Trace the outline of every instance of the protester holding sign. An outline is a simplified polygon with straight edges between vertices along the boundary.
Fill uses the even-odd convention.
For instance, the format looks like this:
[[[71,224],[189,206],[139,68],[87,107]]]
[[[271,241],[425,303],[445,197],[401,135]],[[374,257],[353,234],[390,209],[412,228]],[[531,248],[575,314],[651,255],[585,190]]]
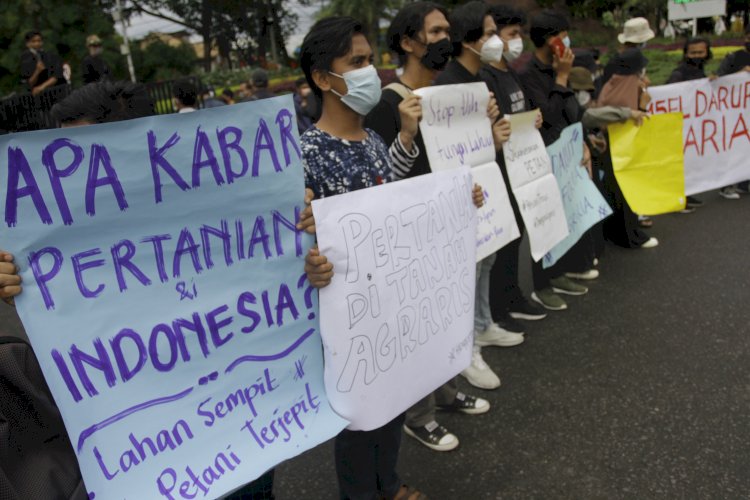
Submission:
[[[0,251],[0,298],[10,305],[14,305],[14,297],[21,293],[22,289],[20,276],[18,273],[18,269],[14,262],[14,257],[9,253]]]
[[[317,22],[305,38],[301,51],[301,65],[309,85],[323,102],[321,119],[301,137],[306,184],[320,198],[373,186],[392,180],[392,163],[386,145],[376,133],[363,127],[363,118],[373,109],[380,99],[380,81],[372,61],[372,51],[369,43],[363,34],[361,24],[349,17],[332,17]],[[401,429],[404,419],[403,414],[383,426],[371,431],[344,430],[335,438],[335,460],[341,498],[362,499],[383,495],[387,498],[415,500],[424,496],[401,485],[396,466],[401,440]],[[321,285],[329,283],[332,269],[325,258],[313,249],[308,256],[306,268],[324,276],[321,280],[311,276],[310,282]]]
[[[571,43],[568,35],[569,23],[562,15],[546,9],[532,18],[529,33],[535,48],[531,59],[520,75],[527,95],[532,105],[541,110],[544,122],[540,130],[546,146],[556,141],[567,126],[580,121],[583,112],[572,90],[567,86],[575,57],[570,47]],[[567,309],[567,304],[559,294],[582,295],[588,293],[588,288],[569,279],[565,274],[571,272],[584,276],[596,277],[590,272],[593,264],[593,257],[584,238],[580,241],[555,265],[545,270],[540,262],[533,264],[534,291],[531,298],[548,310],[558,311]],[[591,173],[591,161],[589,148],[584,144],[583,166]]]
[[[680,64],[671,74],[666,84],[676,83],[706,78],[704,68],[706,63],[713,58],[710,40],[703,38],[688,38],[683,48],[683,59]],[[702,206],[704,202],[693,196],[686,196],[686,208],[681,211],[681,213],[691,213],[698,207]]]
[[[645,47],[648,41],[652,39],[656,36],[653,30],[650,28],[648,20],[642,17],[630,18],[624,23],[623,32],[619,34],[617,38],[620,45],[616,52],[620,54],[629,49],[641,49]],[[615,73],[617,63],[615,57],[612,57],[604,68],[602,77],[598,79],[595,85],[598,91],[604,86]]]
[[[646,66],[648,61],[638,48],[630,48],[615,56],[611,63],[614,73],[610,79],[604,86],[598,101],[598,105],[627,107],[634,110],[644,111],[650,99],[646,87],[650,82],[646,75]],[[652,248],[658,245],[658,240],[645,233],[639,226],[638,217],[629,206],[614,176],[610,161],[604,164],[605,174],[605,184],[611,196],[610,200],[613,204],[614,214],[604,222],[605,237],[615,244],[628,248]]]
[[[60,102],[52,110],[52,118],[64,127],[76,127],[121,121],[154,115],[154,103],[142,85],[125,82],[99,82],[82,87]],[[13,305],[13,298],[21,293],[19,270],[13,263],[13,257],[6,252],[0,252],[0,298]],[[274,470],[270,469],[255,480],[247,484],[226,497],[229,500],[251,498],[272,498]],[[305,229],[305,223],[298,225],[299,230]],[[301,215],[309,212],[309,208]]]
[[[398,80],[383,89],[380,102],[367,116],[365,123],[382,137],[387,143],[398,140],[403,144],[416,143],[419,153],[408,170],[401,169],[406,163],[394,164],[395,176],[409,178],[425,174],[431,171],[421,132],[418,127],[418,121],[421,117],[420,97],[412,91],[430,85],[438,71],[443,69],[450,59],[451,48],[447,11],[432,2],[416,2],[401,9],[394,18],[387,34],[389,49],[397,55],[403,71]],[[457,448],[459,439],[436,421],[436,410],[438,406],[443,410],[458,411],[468,414],[481,414],[489,410],[490,406],[486,400],[458,392],[457,378],[453,378],[434,392],[425,397],[406,412],[404,432],[432,450],[447,451]],[[481,206],[482,192],[480,187],[475,185],[474,195],[477,206]],[[415,103],[418,113],[413,113]]]
[[[503,43],[502,58],[496,62],[491,62],[483,66],[479,74],[490,90],[497,98],[501,113],[508,115],[532,110],[531,105],[524,92],[519,76],[508,64],[518,58],[523,50],[522,27],[525,22],[524,14],[515,8],[504,5],[492,5],[489,10],[497,27],[499,36]],[[545,318],[547,314],[543,309],[531,303],[523,296],[519,284],[519,268],[521,241],[520,236],[499,250],[491,270],[490,287],[490,301],[493,319],[502,329],[521,335],[526,329],[514,319],[539,320]],[[519,229],[523,231],[523,222],[516,198],[509,188],[509,197]],[[503,154],[497,154],[496,160],[500,167],[506,186],[511,186]],[[540,112],[536,125],[541,128],[543,121]],[[524,253],[526,259],[529,255]]]
[[[744,49],[732,53],[726,56],[722,62],[716,75],[723,76],[744,71],[750,73],[750,23],[744,30]],[[750,193],[750,181],[744,181],[738,184],[724,187],[720,191],[720,195],[727,199],[737,200],[740,194],[746,194]]]
[[[497,29],[485,3],[475,0],[455,8],[450,14],[451,38],[454,59],[449,62],[446,68],[435,81],[436,85],[443,85],[478,82],[482,81],[478,74],[483,62],[498,61],[502,56],[502,42],[497,35]],[[489,302],[490,272],[495,259],[495,253],[477,263],[476,275],[477,283],[476,292],[474,349],[471,366],[461,373],[471,385],[485,389],[494,389],[500,386],[500,379],[485,362],[481,354],[481,346],[506,344],[507,346],[523,342],[523,336],[503,330],[493,322]],[[490,115],[493,125],[496,147],[507,141],[510,131],[508,122],[498,121],[499,113],[495,102],[494,109]]]

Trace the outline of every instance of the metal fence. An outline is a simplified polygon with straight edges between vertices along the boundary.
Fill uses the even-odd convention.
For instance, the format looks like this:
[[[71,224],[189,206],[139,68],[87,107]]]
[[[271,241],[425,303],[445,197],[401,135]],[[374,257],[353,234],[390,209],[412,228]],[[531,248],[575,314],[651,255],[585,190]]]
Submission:
[[[56,123],[50,118],[50,111],[54,104],[68,96],[72,90],[69,85],[61,85],[47,89],[35,96],[30,94],[18,94],[0,100],[0,133],[36,130],[56,127]]]
[[[175,82],[180,81],[187,81],[194,85],[198,92],[198,102],[195,107],[202,108],[202,99],[200,98],[202,83],[200,79],[194,76],[174,80],[161,82],[156,82],[145,84],[147,91],[153,100],[156,114],[166,114],[176,112],[173,105],[172,96],[172,87]]]
[[[55,128],[59,125],[51,118],[50,111],[54,104],[68,96],[73,90],[70,85],[60,85],[46,90],[34,96],[29,93],[14,95],[0,100],[0,134],[7,133]],[[172,86],[178,80],[168,81],[145,84],[146,90],[151,97],[157,114],[166,114],[175,112],[172,100]],[[202,108],[202,100],[199,95],[202,84],[199,78],[194,76],[179,79],[192,83],[198,91],[199,96],[196,108]]]

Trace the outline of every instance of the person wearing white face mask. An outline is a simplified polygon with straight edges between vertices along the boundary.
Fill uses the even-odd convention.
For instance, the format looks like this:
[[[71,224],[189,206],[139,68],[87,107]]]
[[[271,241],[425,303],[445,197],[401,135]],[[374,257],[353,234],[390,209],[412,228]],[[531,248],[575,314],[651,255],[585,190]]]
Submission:
[[[499,108],[504,115],[519,113],[531,110],[531,106],[526,97],[519,77],[509,64],[517,59],[523,51],[522,26],[526,22],[522,11],[506,5],[492,5],[490,11],[504,46],[503,57],[498,61],[484,65],[478,74],[497,98]],[[520,237],[498,251],[496,260],[492,268],[490,278],[490,303],[493,319],[503,330],[519,334],[523,334],[526,328],[514,319],[539,320],[545,318],[547,314],[544,310],[528,301],[522,294],[519,284],[519,266],[521,243]],[[513,192],[509,190],[510,201],[520,230],[525,230]],[[496,160],[501,169],[506,185],[510,185],[503,154],[498,154]],[[538,128],[543,124],[540,112],[537,121]],[[525,252],[523,259],[528,259],[528,252]]]
[[[454,59],[449,62],[445,70],[435,80],[436,85],[482,82],[478,74],[483,62],[497,62],[501,60],[503,51],[503,44],[497,35],[497,29],[485,3],[480,1],[471,1],[454,9],[449,16]],[[495,259],[494,253],[477,264],[477,279],[475,300],[474,347],[471,365],[461,373],[471,385],[484,389],[494,389],[500,386],[501,380],[485,362],[481,353],[481,347],[490,345],[508,347],[519,344],[524,341],[522,335],[504,330],[492,321],[489,301],[490,271]],[[510,137],[510,128],[508,120],[498,120],[499,111],[496,102],[489,116],[494,124],[496,149]]]

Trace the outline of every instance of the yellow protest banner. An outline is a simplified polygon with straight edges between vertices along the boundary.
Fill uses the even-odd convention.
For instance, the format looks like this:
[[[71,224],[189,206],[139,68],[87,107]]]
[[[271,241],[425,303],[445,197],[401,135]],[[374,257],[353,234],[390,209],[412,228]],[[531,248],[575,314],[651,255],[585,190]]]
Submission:
[[[609,125],[610,147],[615,177],[628,203],[634,212],[645,215],[654,215],[682,210],[685,206],[685,190],[683,140],[683,117],[681,113],[672,113],[652,116],[645,120],[643,125],[638,127],[631,121],[620,124]]]

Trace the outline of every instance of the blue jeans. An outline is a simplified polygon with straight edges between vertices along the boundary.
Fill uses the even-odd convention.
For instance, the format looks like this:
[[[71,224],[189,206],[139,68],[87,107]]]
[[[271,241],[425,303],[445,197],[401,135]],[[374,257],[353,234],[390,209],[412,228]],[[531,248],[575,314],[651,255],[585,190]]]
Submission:
[[[492,254],[476,264],[476,282],[475,301],[474,328],[475,332],[481,333],[493,323],[489,301],[490,281],[490,273],[496,258],[496,254]]]

